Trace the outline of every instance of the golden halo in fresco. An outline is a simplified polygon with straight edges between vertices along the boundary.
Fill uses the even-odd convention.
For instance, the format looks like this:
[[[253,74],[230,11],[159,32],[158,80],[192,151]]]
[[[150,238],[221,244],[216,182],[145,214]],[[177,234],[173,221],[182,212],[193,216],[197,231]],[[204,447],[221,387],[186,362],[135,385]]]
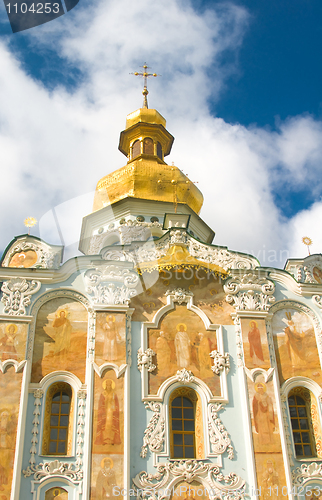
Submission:
[[[257,329],[258,325],[258,322],[254,320],[252,320],[249,322],[249,326],[253,326],[252,325],[254,322]]]
[[[182,323],[179,323],[176,327],[177,331],[179,331],[180,327],[183,326],[185,332],[186,330],[187,332],[187,328],[186,324]]]
[[[106,390],[107,382],[111,382],[111,386],[114,391],[115,387],[115,383],[114,381],[110,379],[107,379],[103,381],[102,386],[104,390]]]
[[[13,331],[14,335],[16,333],[18,329],[17,325],[10,323],[12,324],[7,325],[5,330],[8,334],[9,333],[9,329],[10,327],[14,327],[14,333]]]
[[[106,321],[107,321],[111,320],[109,319],[112,318],[112,321],[115,322],[115,316],[113,315],[107,315],[106,317]]]
[[[260,387],[263,388],[264,392],[266,392],[267,388],[265,383],[259,382],[255,384],[255,389],[257,393]]]
[[[102,470],[104,467],[104,465],[105,461],[109,461],[110,463],[110,468],[112,469],[114,464],[113,460],[109,457],[106,457],[102,459],[101,464],[100,463]]]

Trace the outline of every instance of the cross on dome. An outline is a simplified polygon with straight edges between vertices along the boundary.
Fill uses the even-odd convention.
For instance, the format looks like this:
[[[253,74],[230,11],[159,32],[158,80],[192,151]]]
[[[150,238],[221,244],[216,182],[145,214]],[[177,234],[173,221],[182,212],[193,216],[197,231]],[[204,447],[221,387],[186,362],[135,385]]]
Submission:
[[[149,93],[147,89],[147,82],[148,78],[152,76],[155,77],[160,76],[162,76],[155,73],[150,73],[146,70],[150,69],[150,66],[149,68],[145,62],[143,66],[140,66],[143,68],[143,72],[138,72],[130,73],[130,74],[143,77],[144,81],[144,88],[142,92],[143,96],[144,96],[143,103],[143,108],[148,108],[148,104],[147,97],[148,93]]]

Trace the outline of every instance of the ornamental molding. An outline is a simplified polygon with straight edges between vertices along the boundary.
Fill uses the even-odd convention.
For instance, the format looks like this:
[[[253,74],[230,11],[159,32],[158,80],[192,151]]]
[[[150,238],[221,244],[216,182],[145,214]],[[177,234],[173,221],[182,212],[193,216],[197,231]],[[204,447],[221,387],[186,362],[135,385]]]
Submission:
[[[313,462],[309,464],[303,464],[292,471],[292,480],[294,485],[302,485],[309,481],[316,479],[321,481],[322,477],[322,463]]]
[[[170,234],[170,245],[175,245],[179,244],[182,245],[186,245],[188,242],[188,234],[186,230],[184,229],[170,229],[169,236]]]
[[[94,361],[95,355],[95,343],[96,321],[96,312],[92,310],[88,311],[88,358],[90,361]]]
[[[234,457],[234,450],[231,441],[230,437],[225,427],[218,416],[218,412],[225,408],[223,404],[216,403],[208,405],[208,428],[211,451],[211,454],[214,455],[223,454],[226,450],[231,461]]]
[[[69,463],[61,462],[58,459],[53,461],[40,463],[39,465],[33,465],[29,466],[24,470],[22,472],[25,478],[29,477],[33,475],[35,481],[39,481],[43,479],[52,476],[56,476],[60,477],[65,478],[73,482],[80,482],[83,478],[83,471],[73,463]]]
[[[78,402],[77,423],[77,429],[76,452],[76,463],[75,465],[77,469],[81,468],[83,464],[84,441],[85,423],[85,415],[86,399],[87,395],[85,390],[79,390],[77,393]]]
[[[132,364],[132,340],[131,325],[132,327],[131,321],[131,317],[134,311],[134,309],[130,309],[126,311],[126,345],[127,363],[131,368]]]
[[[0,371],[1,373],[5,373],[10,366],[14,366],[15,370],[15,373],[19,373],[23,371],[24,367],[26,364],[26,360],[23,360],[19,362],[15,360],[9,359],[5,361],[4,362],[0,361]]]
[[[145,403],[145,407],[153,412],[153,414],[145,431],[144,430],[143,444],[141,448],[140,456],[143,458],[146,458],[149,448],[150,452],[162,452],[164,444],[165,426],[165,420],[163,416],[163,404],[155,401],[150,401]]]
[[[227,353],[223,354],[216,350],[213,350],[209,355],[214,360],[214,364],[210,367],[215,374],[220,375],[220,373],[225,369],[228,373],[230,369],[230,364],[229,353]]]
[[[193,238],[190,237],[188,249],[190,254],[200,260],[211,264],[215,264],[227,271],[233,269],[239,270],[253,269],[259,266],[259,262],[254,257],[227,250],[227,248],[208,245],[197,241]]]
[[[293,455],[293,432],[291,436],[290,428],[289,419],[288,414],[289,416],[288,404],[286,395],[281,393],[281,398],[282,416],[284,427],[285,438],[287,447],[287,452],[290,466],[292,467],[294,466]]]
[[[312,298],[313,303],[319,307],[321,310],[322,308],[322,297],[319,295],[313,295]]]
[[[248,271],[244,274],[233,272],[233,276],[226,281],[224,285],[224,290],[227,295],[226,297],[226,301],[234,306],[237,311],[268,311],[273,303],[275,302],[275,298],[273,295],[275,291],[275,284],[267,278],[267,273],[264,274],[260,271]]]
[[[173,302],[177,302],[180,306],[183,303],[185,303],[189,302],[194,295],[193,292],[185,290],[186,289],[180,288],[176,288],[172,290],[168,290],[165,292],[165,296],[171,296]]]
[[[43,242],[32,243],[31,241],[27,241],[23,239],[17,242],[10,248],[5,257],[2,264],[2,267],[8,267],[12,257],[18,253],[23,253],[31,250],[37,253],[37,261],[30,268],[51,269],[57,269],[59,268],[62,256],[62,247],[52,247]],[[19,268],[25,268],[22,264],[21,266],[16,266]]]
[[[238,367],[245,366],[244,357],[243,345],[241,331],[241,323],[240,319],[237,315],[234,319],[235,328],[236,336],[237,356],[237,365]]]
[[[26,308],[30,305],[31,301],[30,296],[38,292],[41,286],[41,282],[34,280],[29,280],[22,278],[13,278],[9,280],[4,282],[0,290],[4,293],[0,301],[4,303],[4,314],[13,315],[17,315],[17,316],[26,314]]]
[[[155,261],[166,255],[169,248],[169,243],[170,239],[168,233],[158,241],[148,241],[129,245],[129,248],[124,250],[112,248],[103,249],[101,255],[104,260],[109,260],[131,262],[136,266],[138,263],[143,262]]]
[[[143,493],[144,498],[154,500],[161,500],[169,498],[174,487],[183,481],[190,483],[194,481],[200,482],[203,487],[209,492],[209,497],[213,499],[220,498],[242,500],[246,498],[245,492],[246,486],[245,481],[234,472],[224,476],[220,470],[219,466],[214,464],[206,463],[196,460],[177,460],[157,465],[157,472],[153,474],[143,471],[135,476],[133,483],[136,488],[145,490]]]
[[[94,305],[129,305],[131,298],[137,294],[135,288],[139,281],[139,277],[136,272],[123,266],[113,264],[113,265],[98,266],[94,269],[87,270],[84,276],[86,288],[86,292],[92,296],[91,299]]]
[[[310,255],[305,258],[300,260],[292,259],[288,261],[285,270],[292,274],[295,279],[300,283],[313,284],[321,284],[321,282],[316,280],[314,274],[314,268],[318,268],[322,271],[322,255]]]
[[[181,383],[185,384],[193,382],[195,378],[192,372],[188,370],[185,368],[182,369],[177,371],[175,377],[176,380]]]
[[[44,392],[40,389],[34,390],[34,409],[33,413],[34,417],[32,423],[33,425],[31,433],[32,433],[30,453],[30,457],[29,462],[32,468],[36,464],[35,457],[37,453],[38,437],[39,431],[38,427],[40,423],[40,412],[41,402]]]
[[[144,351],[143,352],[141,348],[138,349],[137,358],[137,365],[140,372],[142,372],[142,367],[145,366],[148,372],[152,372],[156,369],[156,365],[153,364],[152,359],[153,357],[156,353],[150,348],[149,348]]]

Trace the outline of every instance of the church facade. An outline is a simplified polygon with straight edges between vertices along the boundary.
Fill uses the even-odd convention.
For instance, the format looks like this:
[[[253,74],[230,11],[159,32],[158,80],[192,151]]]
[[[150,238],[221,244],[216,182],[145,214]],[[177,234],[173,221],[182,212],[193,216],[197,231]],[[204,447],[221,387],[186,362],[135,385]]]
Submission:
[[[179,168],[164,162],[174,142],[163,117],[155,110],[144,107],[128,115],[125,130],[120,134],[119,150],[128,158],[125,166],[98,181],[92,213],[84,217],[79,247],[83,254],[61,264],[63,249],[26,234],[13,239],[1,259],[0,360],[0,500],[100,500],[135,497],[155,500],[280,499],[322,499],[322,446],[321,423],[322,384],[322,255],[311,255],[302,260],[290,259],[283,270],[261,267],[256,258],[213,244],[214,233],[200,217],[203,195]]]

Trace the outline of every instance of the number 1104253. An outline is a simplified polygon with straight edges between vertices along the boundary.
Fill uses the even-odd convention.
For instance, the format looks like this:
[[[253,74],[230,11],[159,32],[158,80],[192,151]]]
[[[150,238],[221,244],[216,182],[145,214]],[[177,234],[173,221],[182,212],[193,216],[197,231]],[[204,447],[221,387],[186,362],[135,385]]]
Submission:
[[[43,14],[48,14],[52,13],[56,14],[59,13],[60,3],[33,3],[29,6],[25,3],[17,3],[13,4],[9,3],[6,6],[8,10],[8,14],[13,13],[17,14],[19,13],[24,14],[28,12]]]

